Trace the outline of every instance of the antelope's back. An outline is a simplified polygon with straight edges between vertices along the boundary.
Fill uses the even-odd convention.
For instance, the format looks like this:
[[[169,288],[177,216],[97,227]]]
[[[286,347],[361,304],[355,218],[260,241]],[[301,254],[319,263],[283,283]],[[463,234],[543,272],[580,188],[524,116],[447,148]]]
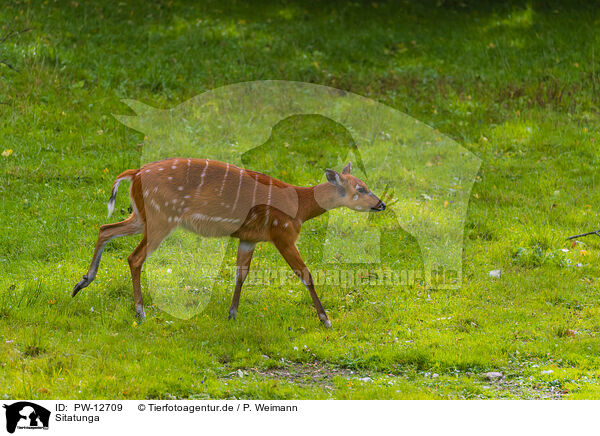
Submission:
[[[262,220],[266,228],[268,224],[268,210],[273,207],[292,217],[296,215],[298,204],[296,191],[293,187],[263,174],[243,169],[231,164],[207,159],[175,158],[144,165],[137,174],[140,180],[146,218],[149,226],[161,229],[174,227],[180,225],[203,236],[216,237],[233,235],[248,220]],[[257,214],[258,209],[267,212]]]

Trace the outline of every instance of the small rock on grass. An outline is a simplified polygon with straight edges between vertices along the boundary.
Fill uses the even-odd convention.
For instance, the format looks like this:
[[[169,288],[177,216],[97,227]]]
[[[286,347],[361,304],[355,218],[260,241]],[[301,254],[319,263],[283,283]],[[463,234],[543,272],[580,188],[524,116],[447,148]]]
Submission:
[[[505,377],[504,376],[502,373],[498,372],[486,372],[488,373],[484,373],[483,376],[486,380],[491,381],[496,381],[500,380]]]
[[[501,276],[501,270],[497,269],[499,270],[492,270],[489,272],[489,276],[495,278],[500,278]]]

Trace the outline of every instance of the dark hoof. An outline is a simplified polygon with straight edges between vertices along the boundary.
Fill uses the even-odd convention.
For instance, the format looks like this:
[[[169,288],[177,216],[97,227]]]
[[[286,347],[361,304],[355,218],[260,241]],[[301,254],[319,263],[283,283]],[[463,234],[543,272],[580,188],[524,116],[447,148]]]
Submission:
[[[76,284],[72,292],[72,297],[75,297],[80,290],[88,286],[89,285],[88,276],[86,275],[84,275],[82,280]]]
[[[146,319],[146,315],[143,306],[141,307],[136,307],[136,314],[140,323],[145,321]]]
[[[330,320],[328,319],[326,315],[320,315],[319,317],[321,321],[326,328],[331,328],[332,325]]]
[[[235,320],[237,315],[237,311],[233,310],[230,310],[229,313],[228,320],[233,320],[231,319]]]

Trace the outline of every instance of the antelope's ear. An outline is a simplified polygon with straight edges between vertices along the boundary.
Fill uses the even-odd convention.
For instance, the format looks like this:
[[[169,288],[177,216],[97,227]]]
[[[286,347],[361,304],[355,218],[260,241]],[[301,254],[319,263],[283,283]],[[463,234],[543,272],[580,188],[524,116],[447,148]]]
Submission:
[[[341,186],[342,184],[341,178],[340,174],[336,171],[331,169],[326,169],[325,173],[327,178],[328,182],[335,186]]]
[[[349,174],[351,173],[352,167],[351,162],[348,162],[348,163],[344,168],[342,171],[342,174]]]

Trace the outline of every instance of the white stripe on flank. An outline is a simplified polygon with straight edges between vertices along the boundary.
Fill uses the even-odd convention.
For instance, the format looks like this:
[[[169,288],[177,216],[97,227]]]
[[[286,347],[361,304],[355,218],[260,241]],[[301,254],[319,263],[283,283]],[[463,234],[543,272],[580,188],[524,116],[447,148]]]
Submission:
[[[188,157],[187,162],[187,164],[185,178],[185,185],[189,184],[188,183],[189,175],[189,171],[191,163],[191,161]]]
[[[224,218],[215,216],[211,216],[200,213],[195,213],[190,217],[194,220],[197,221],[202,220],[220,222],[234,223],[238,223],[242,220],[238,219],[232,218]]]
[[[269,187],[267,199],[267,204],[265,218],[264,226],[265,228],[269,225],[268,224],[270,213],[270,203],[271,199],[272,183],[272,179],[270,179],[269,182]]]
[[[267,199],[267,206],[270,206],[271,196],[272,189],[273,183],[272,179],[270,179],[269,182],[269,187]]]
[[[255,182],[253,194],[252,207],[256,205],[256,197],[258,182],[258,176],[255,177]]]
[[[221,196],[223,192],[226,181],[228,174],[230,165],[228,162],[226,165],[226,169],[222,184],[219,192],[219,196]]]
[[[198,192],[200,190],[203,185],[204,181],[204,178],[206,174],[207,169],[209,164],[209,160],[207,159],[205,160],[206,164],[201,175],[201,179],[200,183],[197,188]]]
[[[242,179],[244,171],[242,168],[240,171],[240,175],[238,185],[237,193],[232,209],[232,211],[235,210],[240,194],[241,189]]]

